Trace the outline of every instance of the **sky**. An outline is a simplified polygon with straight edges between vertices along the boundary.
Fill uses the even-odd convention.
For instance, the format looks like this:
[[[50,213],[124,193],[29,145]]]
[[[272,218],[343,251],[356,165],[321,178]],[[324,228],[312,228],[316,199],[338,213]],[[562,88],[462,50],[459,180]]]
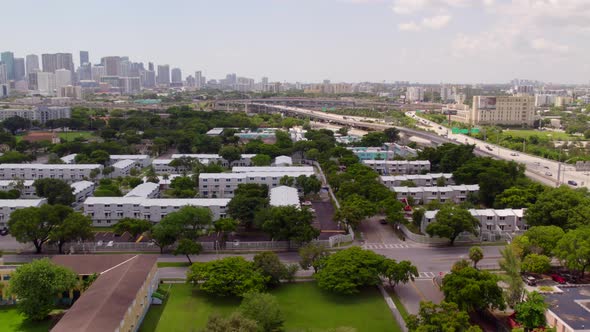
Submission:
[[[0,36],[0,51],[13,51],[18,58],[33,53],[72,52],[77,64],[79,50],[89,50],[91,63],[99,63],[102,56],[117,55],[129,56],[132,61],[151,62],[182,68],[184,77],[200,69],[207,78],[223,78],[228,72],[258,80],[265,75],[272,81],[318,82],[328,78],[333,82],[381,82],[406,81],[428,83],[506,83],[515,78],[538,80],[546,82],[587,84],[590,80],[590,0],[165,0],[22,0],[14,1],[2,0],[2,26],[11,27]]]

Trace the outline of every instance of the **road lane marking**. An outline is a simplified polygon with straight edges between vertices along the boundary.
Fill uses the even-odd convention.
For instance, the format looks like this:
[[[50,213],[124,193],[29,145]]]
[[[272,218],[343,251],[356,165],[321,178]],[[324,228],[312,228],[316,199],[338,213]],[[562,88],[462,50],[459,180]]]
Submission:
[[[393,244],[373,243],[367,243],[362,246],[365,249],[373,250],[378,249],[395,249],[410,248],[410,246],[406,244]]]

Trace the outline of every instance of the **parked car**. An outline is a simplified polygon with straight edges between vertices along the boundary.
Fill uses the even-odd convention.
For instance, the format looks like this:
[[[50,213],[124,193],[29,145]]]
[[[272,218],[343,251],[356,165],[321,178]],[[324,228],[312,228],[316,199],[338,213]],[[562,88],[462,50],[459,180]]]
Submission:
[[[519,154],[515,152],[513,152],[509,154],[511,155],[509,156],[519,156]]]
[[[301,203],[303,206],[311,206],[312,204],[312,202],[310,201],[305,201]]]
[[[548,176],[552,176],[552,173],[550,172],[545,172],[545,175]]]
[[[535,286],[536,284],[536,278],[533,277],[529,275],[523,275],[522,278],[525,283],[530,286]]]
[[[386,219],[380,219],[379,222],[384,225],[387,224],[388,224],[388,223]]]
[[[552,274],[551,276],[552,280],[560,284],[565,284],[567,282],[566,279],[558,274]]]
[[[1,231],[0,229],[0,234],[1,236],[5,236],[8,235],[9,231],[7,227],[4,227]]]
[[[566,279],[567,282],[572,283],[577,283],[579,280],[578,276],[574,274],[568,273],[561,273],[561,276]]]
[[[572,180],[569,180],[567,181],[568,185],[575,186],[577,186],[577,182]]]

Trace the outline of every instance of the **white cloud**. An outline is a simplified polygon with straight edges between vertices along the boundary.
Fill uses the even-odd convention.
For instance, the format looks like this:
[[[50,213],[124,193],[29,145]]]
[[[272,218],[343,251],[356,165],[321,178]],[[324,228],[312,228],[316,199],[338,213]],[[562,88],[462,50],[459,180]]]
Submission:
[[[406,23],[402,23],[398,24],[398,29],[401,31],[418,31],[421,29],[419,25],[414,22],[408,22]]]
[[[530,44],[531,48],[537,51],[553,53],[568,53],[570,48],[566,45],[564,45],[547,40],[543,38],[537,38],[532,40]]]
[[[477,4],[481,2],[486,3],[490,2],[490,0],[395,0],[392,6],[392,10],[397,14],[410,14],[422,11],[431,10],[437,10],[455,8],[462,7],[466,7]]]
[[[422,26],[428,28],[437,30],[447,26],[451,19],[451,16],[447,15],[436,15],[438,16],[428,17],[423,19],[422,22]]]

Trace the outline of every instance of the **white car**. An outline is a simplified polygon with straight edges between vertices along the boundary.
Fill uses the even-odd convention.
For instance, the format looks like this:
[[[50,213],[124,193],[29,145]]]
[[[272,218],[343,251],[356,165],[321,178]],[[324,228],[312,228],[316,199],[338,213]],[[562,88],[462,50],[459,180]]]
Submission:
[[[305,201],[301,203],[303,206],[312,206],[312,205],[311,201]]]
[[[545,175],[548,176],[552,176],[552,173],[550,172],[545,172]]]
[[[513,152],[509,154],[511,155],[509,156],[519,156],[519,154],[515,152]]]

